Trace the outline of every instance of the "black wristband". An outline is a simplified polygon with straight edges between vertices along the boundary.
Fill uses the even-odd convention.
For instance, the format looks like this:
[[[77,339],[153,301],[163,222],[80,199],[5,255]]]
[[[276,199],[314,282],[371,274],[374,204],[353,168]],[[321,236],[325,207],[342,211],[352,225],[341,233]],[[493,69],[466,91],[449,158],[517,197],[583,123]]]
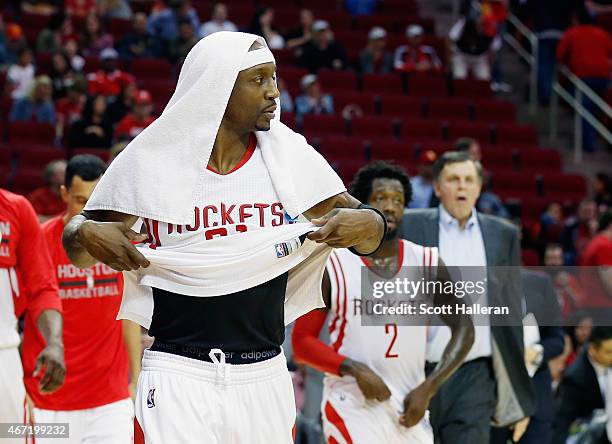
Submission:
[[[384,225],[384,232],[381,240],[379,244],[375,250],[369,253],[360,253],[353,247],[349,247],[349,251],[358,256],[369,256],[377,252],[381,247],[386,237],[388,227],[387,226],[387,222],[385,217],[381,211],[375,208],[368,205],[361,203],[356,209],[367,209],[376,212],[382,218]]]

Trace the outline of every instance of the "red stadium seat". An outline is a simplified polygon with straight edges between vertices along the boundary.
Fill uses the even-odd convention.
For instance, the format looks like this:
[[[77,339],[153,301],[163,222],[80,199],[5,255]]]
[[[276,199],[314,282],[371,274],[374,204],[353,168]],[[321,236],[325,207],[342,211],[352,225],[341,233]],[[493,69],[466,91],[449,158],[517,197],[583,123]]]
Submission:
[[[13,177],[11,189],[14,192],[20,194],[28,194],[35,189],[45,185],[45,182],[43,176],[43,172],[41,168],[27,169],[19,168]]]
[[[429,100],[427,108],[427,118],[444,119],[467,120],[470,118],[470,103],[464,99],[434,98]]]
[[[471,137],[483,143],[489,143],[491,140],[492,127],[487,123],[478,123],[454,121],[449,123],[448,128],[448,137],[451,142],[461,137]]]
[[[529,171],[544,173],[553,173],[561,171],[561,157],[558,151],[554,149],[546,149],[535,148],[531,149],[520,150],[520,157],[521,169],[524,171],[528,170]]]
[[[174,93],[175,85],[175,81],[171,80],[161,80],[148,78],[150,79],[142,79],[141,84],[142,88],[150,92],[155,105],[155,112],[161,113]]]
[[[335,40],[339,42],[344,48],[347,52],[354,51],[358,52],[362,50],[367,43],[367,33],[365,33],[348,29],[349,30],[334,30]]]
[[[297,126],[296,119],[294,113],[288,112],[282,112],[281,117],[281,122],[288,126],[290,128],[294,130],[297,130]]]
[[[418,16],[418,3],[414,0],[386,0],[380,3],[381,7],[381,12],[402,15]]]
[[[55,128],[53,125],[45,123],[29,122],[11,122],[8,127],[8,137],[11,145],[18,148],[22,144],[30,144],[53,145],[55,137]]]
[[[402,78],[396,74],[367,74],[363,76],[363,83],[362,88],[364,92],[388,94],[403,94],[403,89]]]
[[[113,18],[109,20],[108,27],[109,32],[111,33],[115,41],[117,42],[119,41],[132,30],[132,22],[128,19]]]
[[[422,141],[429,141],[433,143],[442,142],[442,128],[440,122],[432,120],[416,119],[403,119],[401,130],[401,140]]]
[[[587,183],[583,175],[575,174],[566,174],[552,173],[543,175],[544,195],[551,200],[562,202],[571,201],[576,202],[584,198],[587,193]]]
[[[491,181],[492,189],[497,193],[501,195],[516,197],[522,197],[526,195],[535,196],[536,186],[535,176],[523,173],[513,172],[499,172],[494,174]]]
[[[453,86],[453,97],[478,98],[487,98],[493,96],[490,87],[490,83],[487,81],[472,79],[455,79],[452,84]]]
[[[278,49],[273,51],[275,59],[277,65],[287,65],[295,63],[295,55],[293,50],[289,49]]]
[[[482,147],[482,157],[481,161],[485,169],[495,172],[512,170],[513,166],[513,154],[512,150],[499,149],[498,147]]]
[[[377,139],[376,138],[384,137],[394,137],[394,119],[387,117],[363,117],[361,118],[356,118],[351,121],[351,133],[353,137]]]
[[[408,82],[408,93],[410,96],[427,97],[446,97],[448,94],[448,85],[447,80],[444,76],[430,75],[421,75],[417,74],[412,76],[411,76]]]
[[[404,141],[400,141],[393,139],[381,139],[372,140],[371,157],[374,160],[382,159],[380,160],[408,161],[412,161],[414,154],[412,145]]]
[[[171,63],[164,59],[150,58],[138,58],[133,60],[130,67],[130,71],[137,79],[148,78],[153,79],[168,80],[172,79],[172,73],[173,67]]]
[[[307,70],[302,68],[287,66],[282,66],[277,69],[277,76],[284,81],[290,94],[295,97],[301,93],[300,82],[303,77],[308,74]]]
[[[95,72],[101,69],[101,62],[98,56],[86,56],[84,57],[85,63],[83,70],[86,74],[87,73]]]
[[[382,113],[383,115],[403,117],[408,116],[412,118],[423,118],[423,99],[398,95],[381,95]]]
[[[344,108],[349,105],[354,105],[360,108],[365,115],[373,115],[375,110],[375,105],[376,95],[372,94],[356,92],[334,92],[333,96],[336,113],[341,113]]]
[[[358,170],[365,165],[365,162],[360,160],[344,160],[340,161],[332,161],[331,164],[336,170],[339,175],[347,187],[348,187],[353,180]]]
[[[348,71],[340,71],[325,69],[318,71],[317,78],[322,89],[322,90],[330,92],[335,91],[355,91],[357,88],[357,77],[355,73]]]
[[[539,266],[540,262],[538,254],[536,250],[530,249],[523,249],[522,251],[521,249],[521,254],[522,264],[525,266]]]
[[[19,166],[29,168],[42,168],[51,161],[65,159],[66,155],[65,151],[61,148],[41,146],[28,146],[26,147],[20,147],[16,149],[19,161]]]
[[[8,188],[9,184],[9,179],[11,171],[9,165],[5,164],[0,164],[0,187],[3,188]]]
[[[6,166],[10,166],[13,156],[13,151],[10,146],[2,144],[1,146],[0,144],[0,165]]]
[[[479,100],[474,102],[474,113],[476,121],[483,121],[501,123],[507,123],[514,122],[516,118],[516,109],[513,103],[504,101],[490,100]]]
[[[324,157],[335,160],[357,160],[365,163],[365,152],[364,145],[361,139],[353,137],[341,136],[330,136],[328,137],[321,138],[319,150]]]
[[[335,115],[305,115],[302,124],[303,133],[308,136],[307,138],[328,136],[329,135],[346,135],[346,128],[347,126],[345,121],[341,116]]]
[[[496,143],[499,144],[515,146],[527,146],[538,145],[538,138],[536,130],[533,126],[526,124],[525,125],[505,123],[497,124],[496,133]]]

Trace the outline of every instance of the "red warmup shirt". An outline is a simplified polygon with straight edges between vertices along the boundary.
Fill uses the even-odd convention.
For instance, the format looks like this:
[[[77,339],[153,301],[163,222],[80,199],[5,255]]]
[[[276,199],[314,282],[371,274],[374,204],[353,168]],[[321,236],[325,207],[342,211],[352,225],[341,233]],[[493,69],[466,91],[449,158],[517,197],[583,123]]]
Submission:
[[[100,94],[106,96],[118,96],[126,85],[130,83],[134,83],[135,80],[133,76],[118,69],[117,69],[109,73],[100,70],[95,73],[91,73],[87,75],[88,85],[88,92],[91,94]]]
[[[557,57],[561,62],[565,63],[572,72],[577,76],[581,78],[610,78],[612,54],[612,39],[609,34],[599,27],[594,25],[580,25],[571,28],[565,33],[557,48]]]
[[[597,267],[602,266],[612,266],[612,240],[608,239],[605,235],[599,234],[593,238],[584,251],[580,258],[581,271],[580,275],[582,284],[588,299],[588,306],[593,307],[610,307],[610,301],[602,284]]]
[[[61,196],[53,194],[48,187],[40,187],[31,192],[27,197],[38,215],[53,216],[63,212],[66,210],[66,205]]]
[[[51,256],[56,268],[59,284],[59,294],[62,301],[64,316],[63,333],[67,374],[64,385],[53,394],[43,395],[38,391],[39,378],[32,377],[36,357],[44,345],[44,340],[34,328],[33,320],[26,315],[22,356],[27,391],[37,408],[53,410],[72,410],[92,408],[128,398],[128,358],[123,339],[121,322],[116,320],[121,300],[123,288],[123,275],[100,263],[86,270],[80,269],[71,264],[62,246],[61,238],[64,227],[62,215],[43,223],[43,230]]]
[[[135,118],[133,114],[128,114],[117,124],[114,135],[115,139],[119,139],[125,135],[131,139],[135,137],[153,122],[156,119],[153,117],[147,117],[144,121],[140,121]]]
[[[25,197],[0,188],[0,311],[0,348],[15,346],[19,345],[19,338],[16,332],[16,317],[27,308],[34,322],[44,310],[51,309],[61,311],[62,307],[58,295],[58,288],[51,260],[45,246],[45,240],[36,215],[31,205]]]

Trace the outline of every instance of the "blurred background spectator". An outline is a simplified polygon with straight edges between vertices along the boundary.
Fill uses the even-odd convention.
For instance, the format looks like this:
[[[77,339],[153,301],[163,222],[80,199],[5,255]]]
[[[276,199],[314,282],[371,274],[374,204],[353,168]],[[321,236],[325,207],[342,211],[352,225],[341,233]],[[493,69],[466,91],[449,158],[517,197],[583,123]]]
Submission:
[[[111,122],[106,118],[106,100],[104,96],[99,94],[94,94],[89,97],[86,103],[83,111],[82,118],[77,121],[71,126],[69,134],[69,146],[76,148],[86,147],[89,148],[109,148],[111,145],[113,130]]]
[[[147,30],[147,15],[141,12],[134,14],[132,22],[132,28],[130,32],[125,35],[117,45],[118,53],[125,59],[131,59],[141,57],[160,57],[162,53],[161,45],[157,36],[149,34]]]
[[[378,73],[383,74],[391,72],[394,64],[392,54],[386,49],[387,43],[387,33],[384,28],[378,26],[371,29],[368,34],[368,41],[367,45],[361,52],[359,58],[359,67],[361,72],[365,74],[373,74]]]
[[[164,42],[170,41],[178,36],[178,25],[179,19],[184,18],[190,21],[194,30],[200,30],[200,21],[196,11],[188,0],[166,0],[164,8],[157,12],[153,12],[149,19],[147,28],[149,33],[158,37]]]
[[[303,93],[295,99],[295,106],[296,114],[302,116],[308,114],[333,114],[334,110],[333,99],[331,95],[323,93],[316,75],[312,74],[308,74],[301,79],[300,85]]]
[[[294,113],[294,106],[292,97],[287,89],[286,84],[281,77],[277,78],[277,83],[280,94],[280,99],[279,97],[282,112]]]
[[[107,48],[100,53],[101,69],[94,73],[90,73],[87,77],[88,81],[88,92],[91,94],[101,94],[105,96],[117,96],[124,86],[129,83],[134,83],[134,77],[118,68],[118,54],[116,50],[112,48]]]
[[[66,205],[62,199],[60,193],[60,188],[64,183],[66,166],[67,164],[65,160],[57,160],[49,163],[44,169],[43,174],[45,186],[36,189],[30,193],[27,197],[34,208],[38,216],[41,223],[52,217],[65,211]]]
[[[132,110],[135,96],[138,90],[138,88],[135,82],[130,82],[123,85],[119,94],[110,98],[107,107],[106,116],[111,123],[111,124],[115,125]]]
[[[212,9],[211,19],[203,24],[199,30],[199,34],[202,38],[219,31],[237,31],[238,29],[236,25],[228,19],[228,7],[223,3],[218,2],[213,4]]]
[[[79,44],[83,55],[86,56],[99,56],[106,49],[112,49],[113,45],[113,38],[111,34],[106,33],[103,29],[99,18],[93,13],[86,15],[84,29],[81,35]]]
[[[66,96],[66,89],[76,81],[76,75],[70,64],[66,55],[61,52],[57,52],[52,55],[51,62],[50,79],[51,79],[53,91],[53,99],[56,100],[60,99]]]
[[[602,213],[608,209],[612,207],[612,177],[608,174],[604,172],[598,172],[595,177],[593,181],[594,200],[598,207],[598,210]]]
[[[431,150],[427,150],[422,153],[417,167],[418,171],[418,175],[411,177],[410,181],[412,188],[412,199],[408,207],[411,208],[429,208],[432,202],[435,198],[433,184],[433,165],[438,157],[435,151]]]
[[[288,49],[292,49],[302,45],[310,41],[312,37],[312,26],[314,22],[314,15],[310,9],[301,9],[299,15],[299,26],[290,30],[285,36],[286,46]]]
[[[139,90],[134,96],[132,112],[123,117],[116,126],[114,136],[115,141],[131,140],[135,137],[156,119],[152,116],[153,106],[153,101],[149,92],[145,90]]]
[[[19,99],[26,96],[34,80],[35,67],[32,63],[33,57],[32,51],[26,48],[18,51],[18,62],[10,66],[7,72],[8,88],[13,99]]]
[[[52,86],[51,79],[47,76],[39,76],[34,81],[27,96],[21,98],[14,101],[10,114],[10,121],[34,121],[32,122],[55,124],[55,111],[54,104],[52,100]]]
[[[63,13],[59,12],[52,16],[50,21],[47,27],[41,31],[36,40],[36,49],[38,53],[54,53],[60,51],[65,43],[70,38],[77,38],[73,27],[71,18]]]
[[[192,25],[191,21],[185,18],[179,19],[178,36],[170,41],[168,45],[168,57],[173,63],[182,62],[190,50],[199,40]]]
[[[395,52],[394,63],[395,70],[406,72],[433,73],[441,71],[442,65],[438,56],[434,48],[423,44],[423,35],[424,31],[421,25],[409,25],[406,30],[407,44],[398,47]]]
[[[266,6],[261,6],[256,12],[247,31],[253,34],[261,36],[265,39],[270,49],[282,49],[285,45],[285,40],[273,23],[274,21],[274,9]]]
[[[313,38],[301,47],[300,64],[310,71],[315,73],[322,68],[335,69],[339,70],[344,68],[346,64],[346,58],[344,49],[341,44],[335,41],[329,23],[324,20],[316,20],[312,27]]]
[[[117,19],[128,20],[132,18],[132,11],[130,6],[127,0],[98,0],[98,13],[101,18],[106,19]]]

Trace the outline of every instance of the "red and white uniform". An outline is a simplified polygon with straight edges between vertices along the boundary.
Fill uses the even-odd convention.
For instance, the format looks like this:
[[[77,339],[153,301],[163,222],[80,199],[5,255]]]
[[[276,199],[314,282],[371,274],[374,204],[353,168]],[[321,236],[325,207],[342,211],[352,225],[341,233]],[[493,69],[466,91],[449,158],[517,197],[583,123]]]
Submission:
[[[35,406],[34,415],[36,422],[70,422],[70,440],[65,442],[102,442],[131,443],[133,428],[133,409],[128,390],[128,359],[122,332],[122,325],[116,318],[123,291],[123,275],[100,262],[87,269],[81,269],[71,264],[62,246],[61,239],[64,227],[63,216],[58,216],[43,224],[43,231],[59,284],[59,292],[64,312],[63,335],[67,373],[63,386],[52,394],[41,394],[38,390],[39,378],[32,376],[36,357],[45,345],[44,339],[35,327],[33,318],[26,314],[22,354],[26,389]]]
[[[354,308],[360,306],[362,267],[367,266],[367,259],[355,255],[346,249],[338,249],[331,253],[327,266],[331,284],[331,307],[329,317],[330,344],[334,353],[322,350],[316,354],[309,344],[301,350],[299,338],[303,331],[303,321],[310,322],[307,317],[321,317],[320,313],[312,312],[297,321],[294,331],[294,353],[298,358],[326,372],[322,405],[324,432],[328,443],[341,443],[388,444],[395,443],[428,444],[433,443],[433,436],[427,415],[420,423],[409,429],[399,425],[399,418],[403,410],[403,400],[408,393],[425,380],[424,368],[427,339],[427,326],[399,326],[393,323],[382,326],[362,326],[361,310]],[[339,364],[347,357],[366,365],[382,378],[392,393],[391,398],[384,402],[367,401],[353,377],[339,375]],[[412,279],[418,280],[431,275],[431,269],[437,266],[438,253],[436,248],[423,247],[405,240],[399,240],[398,265],[411,268],[409,272]]]
[[[34,322],[45,309],[54,309],[61,312],[61,304],[57,294],[57,284],[53,271],[53,266],[48,254],[37,217],[31,205],[25,197],[0,189],[0,379],[0,422],[23,422],[25,418],[25,391],[23,383],[23,372],[18,350],[20,338],[17,332],[17,315],[27,308]]]

